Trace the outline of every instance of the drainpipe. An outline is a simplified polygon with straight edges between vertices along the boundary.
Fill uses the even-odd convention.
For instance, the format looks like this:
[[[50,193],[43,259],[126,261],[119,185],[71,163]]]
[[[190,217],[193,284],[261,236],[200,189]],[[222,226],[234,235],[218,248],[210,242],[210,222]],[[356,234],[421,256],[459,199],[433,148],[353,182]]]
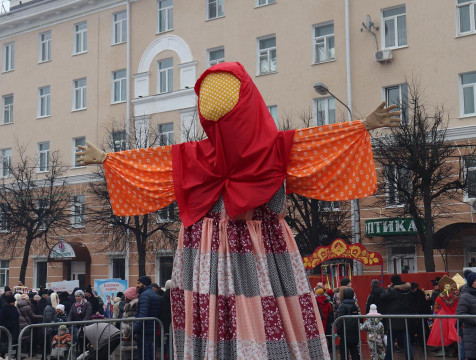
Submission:
[[[130,50],[131,44],[131,18],[130,14],[131,8],[130,0],[127,0],[127,9],[126,13],[127,21],[126,58],[126,90],[127,88],[126,95],[126,139],[129,140],[130,130],[130,124],[131,118],[130,113],[131,107],[130,105],[131,99],[130,92],[131,94],[130,79],[130,65],[131,61],[130,58],[131,48]]]

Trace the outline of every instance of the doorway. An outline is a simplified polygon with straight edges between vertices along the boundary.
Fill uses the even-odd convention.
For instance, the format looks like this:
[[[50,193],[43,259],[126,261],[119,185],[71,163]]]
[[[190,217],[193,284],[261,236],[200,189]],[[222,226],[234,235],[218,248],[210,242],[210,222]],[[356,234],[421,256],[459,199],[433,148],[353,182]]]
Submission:
[[[71,261],[70,266],[71,264],[70,274],[69,278],[72,280],[78,280],[79,282],[79,287],[83,289],[86,288],[86,262],[82,261]]]

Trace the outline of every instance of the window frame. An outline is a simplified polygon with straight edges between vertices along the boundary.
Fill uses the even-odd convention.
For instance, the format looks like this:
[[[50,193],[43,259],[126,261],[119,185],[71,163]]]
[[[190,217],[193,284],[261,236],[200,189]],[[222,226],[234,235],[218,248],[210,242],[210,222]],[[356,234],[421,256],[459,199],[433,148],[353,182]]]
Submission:
[[[463,189],[463,201],[467,202],[468,201],[472,199],[476,199],[476,190],[474,193],[474,197],[470,197],[469,186],[468,171],[472,171],[476,172],[476,156],[466,155],[467,156],[463,156],[463,162],[464,166],[463,168],[464,174],[467,180],[467,187]],[[468,166],[466,165],[468,157],[469,158],[471,158],[474,157],[474,166]],[[476,181],[475,183],[475,189],[476,187]]]
[[[39,273],[38,275],[38,263],[46,263],[46,277],[45,275],[46,280],[45,283],[47,282],[48,276],[48,262],[46,257],[39,257],[35,259],[34,260],[34,269],[33,267],[34,277],[33,277],[35,288],[40,288],[40,285],[43,285],[38,283],[39,278],[38,280]]]
[[[122,69],[114,71],[113,71],[111,75],[111,104],[115,104],[122,103],[126,102],[127,98],[127,73],[126,69]],[[123,72],[124,76],[125,77],[117,78],[116,80],[116,74],[120,73]],[[116,98],[116,92],[117,88],[119,91],[119,97],[118,95],[119,100],[115,100]],[[118,82],[119,84],[118,88],[115,87]]]
[[[112,140],[111,138],[112,147],[112,151],[115,152],[127,150],[126,132],[122,130],[118,131],[113,131],[111,134]],[[116,142],[120,142],[120,143],[119,147],[116,146]],[[120,137],[116,136],[120,134],[121,135]]]
[[[279,125],[278,110],[278,106],[276,105],[267,105],[268,110],[274,121],[277,128],[279,129]],[[275,109],[275,116],[273,113]]]
[[[331,96],[327,96],[325,97],[319,97],[314,99],[314,112],[313,121],[315,126],[327,125],[334,124],[337,122],[335,98]],[[324,116],[324,120],[321,124],[319,121],[319,103],[321,102],[325,102]],[[330,123],[330,118],[329,116],[331,112],[330,103],[334,104],[333,112],[334,110],[334,121]]]
[[[414,266],[414,271],[408,273],[418,273],[417,253],[416,248],[413,244],[403,242],[405,239],[399,239],[402,241],[394,240],[400,244],[387,244],[387,256],[388,262],[387,269],[388,273],[394,273],[395,260],[400,259],[412,259]],[[405,253],[397,253],[393,254],[392,248],[409,248],[407,249],[414,248],[413,252]],[[400,270],[402,270],[400,264]],[[401,273],[401,271],[398,272]]]
[[[9,72],[15,70],[15,42],[8,42],[10,43],[3,44],[2,51],[2,72]]]
[[[37,163],[36,172],[39,173],[46,173],[49,171],[50,165],[50,142],[48,141],[44,141],[42,142],[38,142],[37,145]],[[46,157],[44,161],[46,162],[46,166],[41,167],[42,156]],[[48,148],[43,150],[40,149],[41,145],[45,145],[43,144],[48,144]]]
[[[77,147],[81,145],[81,146],[85,146],[86,137],[84,136],[80,136],[82,137],[74,137],[72,140],[72,168],[82,168],[86,166],[78,164],[76,160],[80,157],[77,154],[77,152],[82,151],[77,148]],[[77,143],[79,142],[77,141],[81,142],[83,143]]]
[[[385,185],[386,207],[389,208],[396,208],[405,206],[404,199],[400,199],[400,192],[398,186],[391,185],[388,176],[385,176]],[[401,182],[401,177],[405,175],[402,173],[409,170],[403,168],[399,168],[394,165],[390,165],[392,168],[393,176],[393,180],[398,183]],[[388,201],[392,194],[393,202]],[[387,174],[391,171],[387,169],[386,172]],[[390,194],[391,190],[395,193]],[[410,184],[407,185],[410,186]]]
[[[174,138],[174,123],[172,122],[167,122],[169,123],[165,123],[159,124],[157,126],[157,133],[159,141],[159,146],[163,146],[172,145],[175,143]],[[164,131],[163,131],[162,127],[166,125],[172,125],[172,130]]]
[[[87,108],[87,79],[88,78],[84,77],[73,80],[73,92],[72,111],[79,111],[86,110]],[[78,99],[81,106],[77,108],[76,106],[78,103]],[[80,85],[82,81],[84,81],[84,85]]]
[[[209,67],[217,64],[225,62],[225,51],[224,46],[218,46],[220,47],[210,48],[212,49],[207,49],[207,67]],[[212,60],[210,58],[212,53],[216,52],[219,51],[223,51],[223,57]]]
[[[51,30],[43,32],[42,32],[38,35],[39,37],[39,46],[38,63],[43,63],[51,61],[51,52],[52,34]],[[42,38],[48,34],[49,34],[49,39],[44,39]],[[45,55],[46,52],[46,57]]]
[[[325,212],[329,212],[340,211],[340,201],[327,201],[319,200],[319,210]]]
[[[208,20],[212,20],[221,18],[225,16],[224,6],[225,0],[206,0],[206,19]],[[211,7],[214,2],[215,6],[215,16],[210,16],[211,14]],[[222,12],[220,15],[220,6],[221,5]]]
[[[155,271],[155,275],[156,283],[163,287],[165,286],[165,282],[171,278],[165,279],[161,271],[162,259],[165,258],[171,258],[172,262],[172,266],[171,269],[173,269],[173,264],[175,259],[174,254],[172,250],[158,250],[156,253]]]
[[[86,223],[85,216],[85,207],[86,199],[85,195],[75,195],[71,197],[71,228],[84,228]]]
[[[463,3],[458,3],[458,0],[456,0],[456,36],[462,36],[474,34],[476,33],[476,0],[468,0]],[[464,7],[469,6],[469,21],[470,29],[467,31],[461,32],[461,17],[460,8]]]
[[[128,280],[129,278],[129,262],[127,257],[126,254],[122,253],[111,253],[110,255],[109,253],[108,271],[110,279],[111,278],[118,278],[114,276],[114,262],[117,260],[124,260],[124,279],[122,280]]]
[[[313,64],[320,64],[335,61],[335,31],[334,20],[329,21],[313,25],[312,27],[313,49]],[[327,54],[326,59],[321,61],[317,61],[317,40],[323,40],[325,52],[326,54],[329,52],[328,47],[328,42],[332,38],[334,47],[330,49],[331,54],[333,49],[333,56],[327,58]],[[329,26],[329,25],[333,25],[333,30],[332,34],[325,35],[319,36],[315,36],[317,28]]]
[[[10,260],[6,259],[0,259],[0,287],[4,289],[9,283],[9,274]],[[8,264],[5,268],[5,262],[9,263]],[[1,229],[0,231],[1,233]]]
[[[36,207],[37,211],[40,211],[42,209],[49,209],[50,207],[50,203],[49,199],[41,199],[41,198],[36,200]],[[48,218],[48,214],[46,214],[46,215],[43,219],[43,223],[42,223],[39,225],[39,229],[43,230],[46,229],[46,225],[44,222],[45,219]],[[42,206],[45,205],[47,206]]]
[[[161,59],[157,61],[157,94],[161,94],[170,93],[174,91],[174,65],[173,58],[167,58],[165,59]],[[173,66],[162,69],[160,69],[161,64],[165,63],[166,61],[170,61],[171,59],[172,65]],[[162,87],[161,86],[162,84],[161,79],[162,81],[162,76],[165,76],[165,82],[166,86],[165,87],[165,91],[162,91]]]
[[[381,10],[381,28],[380,26],[381,32],[381,39],[382,49],[389,49],[391,50],[396,49],[403,48],[408,46],[408,28],[406,20],[406,7],[405,3],[400,5],[394,6],[387,8]],[[395,46],[387,46],[386,41],[386,21],[394,20],[394,34]],[[405,17],[405,34],[406,44],[398,44],[398,18],[403,16]],[[384,17],[384,11],[393,10],[400,8],[404,8],[403,14],[400,14]]]
[[[8,204],[4,203],[0,205],[0,233],[9,233],[10,231],[10,223],[9,212],[9,208]]]
[[[46,85],[39,88],[38,89],[38,114],[37,118],[46,118],[51,116],[51,87],[50,85]]]
[[[398,94],[399,99],[399,103],[395,105],[397,105],[397,111],[401,111],[402,117],[401,115],[401,120],[400,127],[408,124],[409,109],[408,98],[408,83],[402,83],[398,84],[382,87],[382,93],[383,101],[385,101],[387,106],[394,105],[389,102],[389,92],[390,90],[398,88],[399,96]]]
[[[120,11],[113,14],[112,15],[112,38],[111,45],[116,45],[124,43],[128,42],[127,41],[127,12],[125,11]],[[116,19],[120,15],[125,15],[125,17],[120,19]]]
[[[277,39],[276,34],[269,35],[257,38],[257,76],[272,74],[277,72]],[[265,72],[261,72],[261,59],[263,55],[266,55],[268,66],[269,71]],[[261,49],[261,42],[270,39],[274,39],[275,43],[274,47],[270,47]],[[272,70],[272,58],[270,53],[274,50],[275,54],[274,61],[275,61],[274,70]]]
[[[463,84],[463,76],[465,75],[474,74],[476,78],[476,71],[470,71],[472,72],[468,72],[459,74],[459,92],[460,112],[460,116],[461,118],[472,117],[476,116],[476,81],[469,84]],[[473,106],[474,112],[466,114],[464,108],[465,108],[464,91],[465,88],[472,88],[473,94]]]
[[[14,95],[12,94],[8,94],[3,96],[2,97],[2,125],[12,124],[13,123],[13,119],[14,99]],[[6,102],[8,98],[12,98],[11,104],[6,104]],[[7,122],[5,121],[6,115],[6,113],[10,114],[8,115],[9,121]]]
[[[255,0],[255,6],[256,8],[265,6],[275,4],[276,2],[276,0],[264,0],[264,3],[262,4],[260,4],[260,0]]]
[[[163,223],[171,223],[175,221],[175,203],[171,203],[165,207],[160,209],[156,211],[156,223],[160,224]]]
[[[0,178],[5,179],[10,177],[11,173],[10,169],[12,161],[12,148],[3,148],[1,149],[0,150]],[[6,169],[5,165],[7,165]]]
[[[81,21],[83,22],[75,23],[73,26],[73,56],[82,54],[87,53],[87,34],[88,32],[87,21]],[[78,28],[81,26],[83,25],[86,27],[83,29]],[[78,50],[79,46],[81,48]]]
[[[171,5],[168,6],[161,9],[160,4],[167,0],[157,0],[157,33],[159,34],[167,32],[173,30],[173,11],[174,5],[173,0],[172,1]],[[161,20],[162,18],[160,14],[165,13],[165,21],[164,21],[166,25],[164,30],[161,30],[162,21]]]

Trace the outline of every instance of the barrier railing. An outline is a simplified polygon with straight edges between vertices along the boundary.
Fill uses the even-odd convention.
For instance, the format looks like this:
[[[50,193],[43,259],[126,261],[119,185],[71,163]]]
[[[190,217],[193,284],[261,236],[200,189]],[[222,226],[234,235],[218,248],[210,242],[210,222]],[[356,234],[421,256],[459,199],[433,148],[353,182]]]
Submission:
[[[10,332],[6,327],[0,326],[0,356],[3,353],[10,355],[12,354],[12,347],[13,343],[12,340],[12,336]],[[6,336],[6,344],[5,346],[5,342],[4,333]]]
[[[161,321],[154,317],[140,318],[105,319],[86,321],[62,322],[31,324],[22,329],[18,337],[18,347],[16,358],[20,360],[25,353],[29,358],[33,358],[35,352],[34,344],[42,338],[43,345],[40,354],[43,359],[65,359],[98,360],[109,359],[112,355],[115,359],[122,360],[136,359],[143,358],[150,352],[150,358],[157,359],[156,355],[160,352],[160,359],[164,360],[165,346],[168,346],[169,359],[173,359],[172,348],[172,334],[170,326],[168,333],[164,333],[164,327]],[[66,326],[71,337],[71,344],[62,343],[60,328],[62,324]],[[121,329],[123,323],[130,323],[131,329],[129,340],[124,339]],[[8,354],[12,359],[12,341],[10,333],[6,330],[9,340],[9,347]],[[56,347],[50,346],[55,335],[57,335]],[[134,325],[138,321],[140,325],[138,330],[134,331]],[[160,328],[160,340],[156,333]],[[63,350],[53,351],[57,347]]]
[[[457,345],[457,353],[458,359],[463,358],[464,347],[462,345],[462,336],[459,335],[463,319],[469,319],[476,320],[476,315],[423,315],[404,314],[400,315],[346,315],[337,318],[332,325],[332,342],[332,359],[337,360],[337,352],[336,341],[337,335],[336,330],[342,322],[342,331],[343,337],[339,337],[339,351],[343,347],[341,354],[346,354],[339,360],[350,360],[349,351],[356,343],[348,344],[347,337],[346,324],[351,320],[357,319],[359,328],[358,335],[358,348],[361,359],[362,357],[362,342],[360,326],[362,325],[365,319],[374,318],[379,318],[383,322],[388,322],[385,326],[388,344],[386,350],[390,349],[391,356],[388,358],[393,359],[395,350],[394,345],[395,340],[402,339],[403,345],[403,351],[406,359],[414,359],[412,343],[415,335],[419,329],[412,324],[409,328],[409,321],[421,320],[421,333],[423,337],[423,353],[419,353],[419,359],[428,359],[429,353],[427,342],[428,333],[428,329],[425,325],[425,321],[439,319],[456,319],[456,330],[458,334],[456,343]],[[442,351],[441,358],[445,360],[450,357],[445,350],[444,340],[443,322],[439,320],[439,333],[442,346]],[[392,318],[395,325],[395,320],[404,320],[405,328],[396,330],[392,325]]]

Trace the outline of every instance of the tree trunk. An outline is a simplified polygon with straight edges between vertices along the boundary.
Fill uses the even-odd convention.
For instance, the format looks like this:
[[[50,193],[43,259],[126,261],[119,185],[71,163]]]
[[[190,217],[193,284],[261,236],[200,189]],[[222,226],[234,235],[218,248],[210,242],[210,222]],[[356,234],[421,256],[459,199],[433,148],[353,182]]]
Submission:
[[[423,199],[424,203],[425,229],[425,240],[423,243],[424,250],[425,268],[426,272],[435,272],[434,252],[433,254],[434,247],[433,238],[433,225],[432,214],[431,201],[432,203],[431,194],[431,190],[428,184],[428,186],[424,188],[424,194]]]
[[[139,277],[147,275],[146,272],[146,251],[145,247],[146,243],[146,240],[142,239],[139,234],[138,236],[140,237],[136,239],[136,240],[138,256],[138,261]]]
[[[19,281],[25,286],[25,282],[26,270],[28,266],[29,258],[29,254],[31,246],[33,239],[30,239],[27,237],[24,250],[23,256],[20,273],[19,277]]]

